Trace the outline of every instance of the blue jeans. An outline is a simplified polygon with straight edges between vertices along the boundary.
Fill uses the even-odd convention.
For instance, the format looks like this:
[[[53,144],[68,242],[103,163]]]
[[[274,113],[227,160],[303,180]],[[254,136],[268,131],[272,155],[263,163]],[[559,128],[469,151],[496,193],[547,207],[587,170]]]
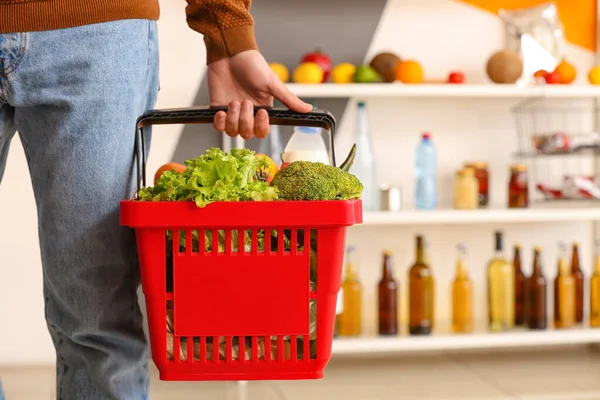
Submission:
[[[158,91],[158,47],[155,21],[125,20],[54,31],[0,34],[0,180],[4,171],[11,137],[18,131],[28,162],[37,208],[42,262],[46,322],[57,353],[57,400],[147,399],[149,390],[148,353],[143,327],[143,320],[136,294],[140,281],[134,232],[119,225],[119,200],[130,198],[134,192],[134,138],[136,118],[155,104]],[[13,210],[0,210],[0,218],[9,214]]]

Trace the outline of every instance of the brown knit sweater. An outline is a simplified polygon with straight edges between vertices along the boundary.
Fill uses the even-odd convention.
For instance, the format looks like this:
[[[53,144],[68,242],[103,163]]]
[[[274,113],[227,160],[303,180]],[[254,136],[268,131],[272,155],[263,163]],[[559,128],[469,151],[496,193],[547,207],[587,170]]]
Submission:
[[[0,33],[48,30],[66,28],[96,23],[126,19],[148,19],[157,20],[159,16],[159,7],[158,0],[0,0]],[[248,50],[257,48],[254,36],[253,20],[249,12],[251,0],[187,0],[188,4],[186,11],[189,26],[204,35],[207,52],[207,63]]]

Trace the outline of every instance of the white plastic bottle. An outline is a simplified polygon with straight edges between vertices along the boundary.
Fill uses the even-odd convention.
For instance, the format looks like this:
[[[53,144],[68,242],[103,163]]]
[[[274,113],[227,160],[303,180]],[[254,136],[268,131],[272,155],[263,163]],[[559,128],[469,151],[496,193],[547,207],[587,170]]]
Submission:
[[[374,151],[366,106],[364,102],[357,103],[357,125],[355,131],[355,141],[357,148],[355,159],[353,164],[349,172],[355,175],[363,184],[362,203],[364,211],[376,211],[380,209],[380,189],[378,181],[376,161]]]
[[[325,142],[322,136],[322,129],[311,127],[295,127],[294,132],[287,144],[282,155],[282,159],[283,163],[290,163],[296,161],[304,161],[319,162],[330,165],[330,159]]]

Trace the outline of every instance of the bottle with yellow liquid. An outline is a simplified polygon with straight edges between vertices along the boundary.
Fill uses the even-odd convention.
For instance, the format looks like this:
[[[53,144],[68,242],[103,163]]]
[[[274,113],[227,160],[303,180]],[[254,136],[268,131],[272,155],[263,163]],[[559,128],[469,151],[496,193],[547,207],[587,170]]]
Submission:
[[[338,331],[340,336],[357,336],[361,334],[362,328],[362,286],[360,282],[357,269],[354,263],[354,256],[355,248],[352,246],[348,246],[346,252],[346,269],[344,278],[341,285],[341,289],[343,294],[343,306],[342,311],[339,317]]]
[[[594,264],[594,270],[590,280],[590,326],[596,328],[600,327],[600,241],[596,241],[596,248]]]
[[[423,236],[416,236],[416,260],[409,272],[409,333],[412,335],[427,335],[431,333],[433,325],[434,311],[434,281],[431,267],[426,263],[426,259],[423,240]]]
[[[456,275],[452,283],[452,331],[455,333],[469,333],[473,331],[473,306],[472,302],[473,294],[473,289],[472,282],[469,276],[467,267],[465,263],[466,253],[467,250],[465,245],[461,243],[457,246],[458,252],[458,260],[456,266]]]
[[[555,328],[567,328],[572,327],[575,323],[575,310],[576,290],[575,281],[572,274],[571,269],[568,263],[566,254],[567,250],[567,245],[563,242],[559,242],[559,249],[558,273],[554,283],[554,324]]]
[[[495,255],[490,261],[488,265],[488,301],[489,323],[489,330],[494,331],[504,331],[514,327],[515,319],[515,289],[514,270],[513,265],[506,260],[503,254],[503,237],[502,232],[498,231],[495,234]]]

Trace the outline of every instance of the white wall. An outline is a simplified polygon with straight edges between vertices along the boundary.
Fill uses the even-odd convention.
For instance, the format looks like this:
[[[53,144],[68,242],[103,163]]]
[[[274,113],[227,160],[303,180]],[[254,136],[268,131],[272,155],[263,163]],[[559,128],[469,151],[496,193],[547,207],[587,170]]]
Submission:
[[[508,100],[424,100],[380,99],[368,102],[381,180],[401,185],[405,202],[410,207],[412,192],[413,153],[421,131],[430,130],[439,152],[440,174],[440,195],[444,203],[450,202],[452,172],[468,159],[481,159],[490,161],[492,202],[503,204],[510,156],[516,145],[513,119],[509,111],[513,103]],[[505,229],[507,247],[518,240],[524,247],[524,262],[528,272],[531,261],[530,245],[543,245],[544,265],[549,276],[554,276],[556,240],[580,240],[585,270],[589,272],[591,224],[574,223],[557,225],[457,226],[428,227],[423,229],[401,228],[352,228],[347,241],[360,245],[358,262],[365,287],[365,323],[374,326],[374,287],[380,273],[381,252],[385,247],[393,250],[397,276],[401,281],[404,296],[407,269],[413,259],[413,235],[420,231],[431,243],[431,257],[438,287],[436,304],[439,328],[444,328],[449,306],[448,286],[453,272],[456,242],[463,241],[469,246],[469,264],[476,287],[476,315],[483,322],[485,306],[484,282],[485,264],[491,254],[493,242],[492,230],[496,228]],[[41,288],[41,272],[34,204],[24,156],[19,142],[14,140],[5,178],[0,188],[0,208],[3,221],[0,240],[0,320],[4,321],[0,333],[0,364],[53,363],[54,354],[44,322]],[[483,66],[490,53],[502,47],[504,40],[502,27],[495,17],[461,4],[444,0],[390,0],[367,58],[381,50],[392,49],[404,57],[416,58],[423,63],[429,77],[444,77],[449,69],[462,69],[471,82],[484,82]],[[161,86],[158,107],[191,106],[204,70],[204,48],[200,36],[187,28],[184,16],[184,2],[161,0],[162,14],[160,23],[161,67]],[[173,153],[180,126],[157,128],[148,170],[153,171]],[[354,120],[354,102],[350,103],[340,126],[339,155],[349,150]],[[587,70],[594,59],[589,52],[570,46],[569,53],[582,72]]]

